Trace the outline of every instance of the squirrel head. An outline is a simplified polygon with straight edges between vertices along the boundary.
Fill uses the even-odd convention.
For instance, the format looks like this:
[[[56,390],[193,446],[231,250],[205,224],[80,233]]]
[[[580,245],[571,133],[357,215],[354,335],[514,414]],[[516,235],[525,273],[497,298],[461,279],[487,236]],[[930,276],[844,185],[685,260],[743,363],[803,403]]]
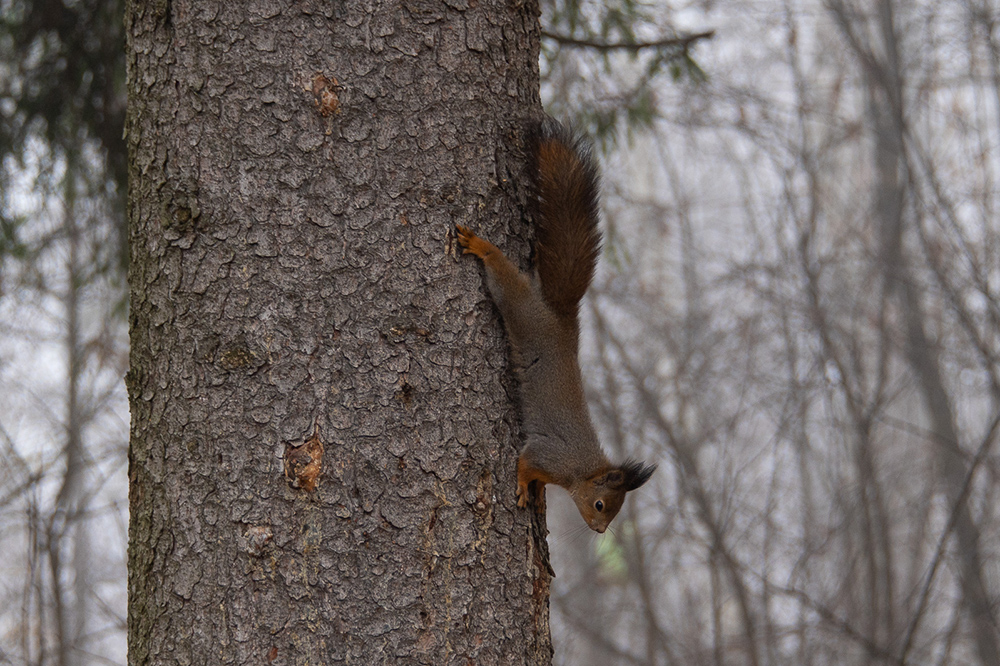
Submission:
[[[619,512],[627,492],[642,486],[656,469],[656,465],[647,465],[642,462],[629,459],[617,467],[603,471],[579,483],[571,494],[585,522],[590,528],[599,533],[604,533],[610,523]]]

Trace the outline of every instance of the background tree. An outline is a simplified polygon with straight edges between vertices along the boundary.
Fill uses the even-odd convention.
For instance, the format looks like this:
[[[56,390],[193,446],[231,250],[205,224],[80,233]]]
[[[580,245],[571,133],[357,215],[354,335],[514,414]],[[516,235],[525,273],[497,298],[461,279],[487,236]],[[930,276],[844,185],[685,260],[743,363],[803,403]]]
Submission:
[[[563,663],[581,663],[576,656],[641,663],[995,663],[997,585],[988,573],[997,561],[995,496],[999,404],[994,396],[997,350],[994,276],[996,190],[993,175],[997,115],[991,9],[960,3],[878,3],[873,7],[829,2],[756,6],[713,4],[701,17],[725,43],[704,53],[708,82],[661,90],[653,132],[635,145],[640,158],[611,158],[608,209],[613,242],[594,303],[589,365],[599,417],[610,441],[624,441],[632,453],[672,461],[636,509],[636,523],[620,527],[613,549],[574,542],[553,519],[553,560],[572,593],[554,587],[554,626],[586,638]],[[579,611],[600,604],[600,614]]]
[[[62,2],[0,2],[0,350],[0,537],[5,555],[5,574],[0,581],[1,660],[22,663],[84,664],[99,655],[123,655],[126,425],[124,391],[120,381],[127,365],[124,307],[124,231],[125,150],[122,135],[124,112],[124,67],[120,2]]]

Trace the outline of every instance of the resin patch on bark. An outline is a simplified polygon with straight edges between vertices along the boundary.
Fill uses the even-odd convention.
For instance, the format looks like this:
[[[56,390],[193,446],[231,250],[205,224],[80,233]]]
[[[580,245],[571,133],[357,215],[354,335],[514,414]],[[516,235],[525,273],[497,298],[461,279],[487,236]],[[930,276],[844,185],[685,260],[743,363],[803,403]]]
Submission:
[[[286,443],[284,454],[284,472],[287,480],[293,488],[300,488],[310,492],[314,491],[322,471],[322,466],[324,451],[324,446],[319,436],[320,431],[319,426],[315,424],[313,433],[309,438],[303,441]]]

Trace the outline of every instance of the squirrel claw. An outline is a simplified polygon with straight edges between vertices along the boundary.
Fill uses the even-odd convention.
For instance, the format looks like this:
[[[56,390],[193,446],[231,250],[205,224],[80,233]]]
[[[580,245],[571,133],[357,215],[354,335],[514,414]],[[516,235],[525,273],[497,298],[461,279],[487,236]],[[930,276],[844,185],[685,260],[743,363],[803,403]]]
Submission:
[[[545,513],[545,506],[544,486],[538,486],[535,492],[536,496],[533,500],[528,485],[518,485],[516,493],[518,508],[526,508],[530,505],[534,505],[536,513],[541,514]]]
[[[468,228],[461,225],[456,225],[455,228],[457,232],[457,238],[460,245],[467,252],[469,252],[469,245],[472,240],[477,238],[475,233]]]
[[[485,258],[493,248],[489,243],[481,239],[470,229],[461,225],[456,225],[457,237],[458,243],[462,249],[462,254],[472,254],[480,258]]]
[[[520,508],[527,508],[529,496],[527,486],[522,485],[518,485],[516,493],[517,499],[517,506]]]

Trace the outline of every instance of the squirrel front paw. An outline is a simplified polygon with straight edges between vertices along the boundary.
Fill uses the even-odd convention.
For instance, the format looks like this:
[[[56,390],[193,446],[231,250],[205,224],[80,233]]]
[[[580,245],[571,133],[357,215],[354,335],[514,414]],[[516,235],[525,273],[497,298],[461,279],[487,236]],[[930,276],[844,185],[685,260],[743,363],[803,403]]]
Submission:
[[[527,484],[523,484],[519,483],[516,490],[517,504],[518,508],[526,508],[529,502],[529,492]]]
[[[530,486],[526,484],[519,484],[516,491],[517,505],[520,508],[526,508],[530,505],[534,506],[536,513],[544,514],[546,509],[545,494],[545,488],[544,484],[535,484],[535,495],[533,498],[530,491]]]

